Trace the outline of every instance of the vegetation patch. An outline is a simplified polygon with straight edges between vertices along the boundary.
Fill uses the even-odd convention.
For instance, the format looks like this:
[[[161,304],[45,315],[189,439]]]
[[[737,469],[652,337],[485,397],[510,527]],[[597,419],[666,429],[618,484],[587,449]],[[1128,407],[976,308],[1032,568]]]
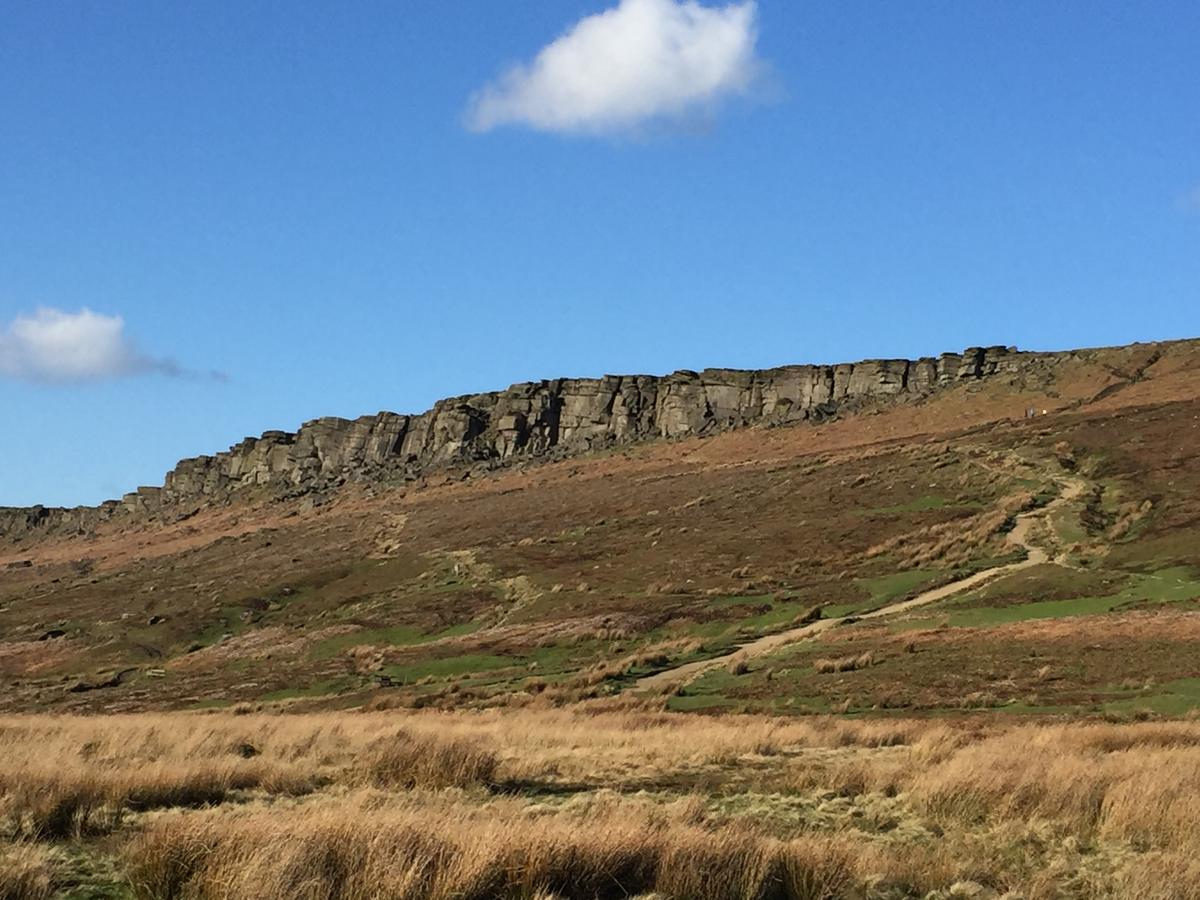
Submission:
[[[480,654],[464,654],[438,659],[431,659],[405,665],[392,665],[384,667],[382,672],[398,683],[410,684],[424,678],[441,679],[483,673],[497,673],[528,665],[529,660],[525,657],[511,657]]]
[[[1191,885],[1200,821],[1192,798],[1200,787],[1200,726],[1192,722],[1041,724],[815,718],[803,721],[736,715],[713,703],[695,704],[705,717],[608,704],[594,709],[274,716],[213,714],[0,720],[0,744],[7,761],[0,802],[9,822],[25,819],[37,796],[21,783],[59,794],[64,780],[90,771],[64,764],[85,749],[91,773],[106,771],[110,789],[171,785],[154,807],[126,803],[103,839],[61,839],[45,829],[22,841],[0,836],[0,897],[158,900],[316,896],[361,900],[387,895],[429,900],[506,897],[625,898],[644,896],[724,898],[951,898],[978,889],[1073,896],[1085,878],[1089,896],[1188,896],[1147,892],[1165,877]],[[241,773],[229,793],[215,805],[197,803],[187,787],[202,771]]]
[[[1200,581],[1195,580],[1188,568],[1178,567],[1153,574],[1114,573],[1111,578],[1113,593],[1096,596],[1076,596],[1063,599],[1020,602],[1020,598],[1038,594],[1037,576],[1029,577],[1023,573],[1009,578],[1020,580],[1016,588],[1006,579],[971,595],[946,601],[936,608],[946,612],[937,620],[954,627],[984,627],[1041,618],[1096,615],[1135,608],[1183,602],[1200,598]],[[1063,577],[1055,575],[1049,579],[1047,593],[1064,592]],[[1099,575],[1085,576],[1069,573],[1064,577],[1069,581],[1077,579],[1084,585],[1091,585]],[[933,620],[926,619],[907,623],[903,627],[928,627]],[[997,599],[1003,605],[992,605]],[[1045,567],[1051,571],[1059,567]]]
[[[361,680],[352,676],[340,676],[334,678],[282,689],[264,694],[261,699],[268,702],[308,698],[322,697],[335,694],[361,686]]]
[[[1200,678],[1184,678],[1169,681],[1159,685],[1149,682],[1131,696],[1105,703],[1103,708],[1110,713],[1147,714],[1173,717],[1182,716],[1200,708]]]
[[[826,618],[835,618],[871,610],[906,597],[917,592],[922,588],[945,576],[945,572],[921,569],[895,572],[857,580],[855,584],[868,594],[868,598],[860,602],[837,604],[832,604],[824,608],[823,613]]]

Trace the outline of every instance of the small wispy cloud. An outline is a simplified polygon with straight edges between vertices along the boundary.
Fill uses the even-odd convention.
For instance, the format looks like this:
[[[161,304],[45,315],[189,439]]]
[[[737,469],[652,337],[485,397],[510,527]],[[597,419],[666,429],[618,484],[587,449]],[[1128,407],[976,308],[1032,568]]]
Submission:
[[[755,0],[708,7],[692,0],[621,0],[616,7],[581,19],[563,35],[540,50],[531,63],[514,65],[471,97],[465,118],[468,128],[483,132],[506,124],[518,124],[544,131],[581,134],[623,134],[651,124],[686,123],[711,112],[721,99],[750,92],[764,68],[756,54],[757,8]]]
[[[184,369],[171,360],[143,354],[124,332],[124,321],[120,316],[97,313],[85,308],[73,313],[51,308],[40,308],[31,315],[19,315],[0,330],[0,376],[41,383],[60,383],[93,381],[145,374],[157,374],[173,377],[193,377],[197,374]],[[224,378],[218,372],[203,377]]]

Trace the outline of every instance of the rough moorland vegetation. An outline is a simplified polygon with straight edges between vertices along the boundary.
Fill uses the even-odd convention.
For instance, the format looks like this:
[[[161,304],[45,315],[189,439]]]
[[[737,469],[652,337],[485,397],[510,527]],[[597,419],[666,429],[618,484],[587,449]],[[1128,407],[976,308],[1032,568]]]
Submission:
[[[1194,897],[1200,833],[1200,726],[1193,723],[1023,724],[976,718],[954,722],[691,716],[601,705],[608,708],[296,715],[164,714],[76,718],[11,717],[0,721],[0,824],[7,842],[0,863],[6,897],[27,898],[85,889],[141,898],[323,897],[374,898],[624,897],[650,893],[685,898],[975,896]]]
[[[1056,363],[839,409],[788,427],[733,427],[713,437],[614,445],[570,458],[424,470],[416,480],[361,482],[291,496],[244,493],[217,503],[40,530],[36,521],[0,538],[0,898],[214,898],[806,897],[1200,898],[1200,727],[1191,720],[1200,705],[1200,404],[1195,379],[1200,343],[1076,353]]]

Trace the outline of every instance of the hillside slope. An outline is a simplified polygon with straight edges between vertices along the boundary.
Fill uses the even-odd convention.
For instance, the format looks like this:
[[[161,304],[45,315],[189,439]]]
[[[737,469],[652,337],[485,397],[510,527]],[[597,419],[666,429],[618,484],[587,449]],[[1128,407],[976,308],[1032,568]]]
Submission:
[[[1200,586],[1200,342],[1177,342],[1057,354],[981,353],[975,374],[933,360],[932,379],[914,378],[915,366],[871,368],[835,405],[824,399],[794,417],[765,402],[763,373],[739,375],[750,386],[721,407],[711,372],[694,376],[703,396],[681,406],[666,402],[687,381],[661,380],[645,433],[571,442],[560,418],[558,439],[505,455],[499,409],[450,440],[454,452],[335,474],[226,483],[213,493],[167,491],[105,511],[9,511],[0,543],[0,706],[8,710],[188,708],[247,703],[310,707],[567,703],[617,693],[645,696],[645,676],[732,653],[741,645],[818,618],[841,623],[679,683],[663,678],[666,704],[678,709],[940,713],[967,708],[1054,714],[1176,712],[1200,702],[1193,609]],[[886,616],[860,617],[976,573],[989,573],[943,599]],[[680,432],[662,424],[698,409],[702,418]],[[1016,521],[1035,521],[1026,543],[1009,540]],[[265,455],[283,461],[272,472],[293,472],[296,452]],[[1034,551],[1046,562],[1005,569]],[[303,439],[267,441],[295,449]]]

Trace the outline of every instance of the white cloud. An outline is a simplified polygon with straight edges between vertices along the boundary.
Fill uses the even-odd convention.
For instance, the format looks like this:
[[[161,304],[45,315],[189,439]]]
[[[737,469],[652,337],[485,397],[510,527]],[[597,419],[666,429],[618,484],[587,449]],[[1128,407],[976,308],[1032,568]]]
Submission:
[[[74,313],[41,307],[33,315],[16,317],[0,331],[0,376],[40,382],[64,382],[96,380],[146,373],[156,373],[174,376],[185,374],[178,366],[169,360],[144,356],[124,333],[124,320],[119,316],[108,316],[84,308]]]
[[[621,0],[615,8],[583,18],[562,36],[542,49],[531,63],[515,65],[471,97],[466,116],[467,126],[482,132],[504,124],[523,124],[539,130],[572,133],[624,133],[648,124],[683,120],[708,112],[722,98],[745,93],[753,86],[763,66],[755,54],[757,8],[754,0],[713,7],[689,0]]]

